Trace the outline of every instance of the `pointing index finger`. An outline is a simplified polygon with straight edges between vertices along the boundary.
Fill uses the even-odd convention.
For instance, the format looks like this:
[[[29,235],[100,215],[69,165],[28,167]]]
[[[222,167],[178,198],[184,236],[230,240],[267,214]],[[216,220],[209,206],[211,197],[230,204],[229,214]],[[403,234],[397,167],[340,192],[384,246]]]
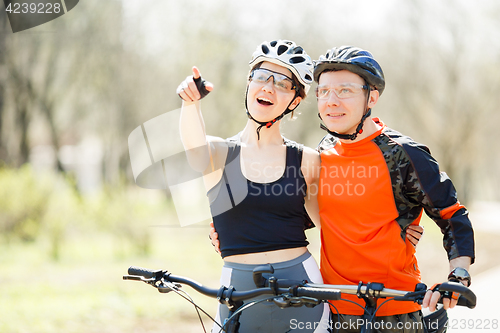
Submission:
[[[192,68],[193,78],[196,79],[200,77],[201,75],[200,71],[199,70],[196,66],[193,66]]]

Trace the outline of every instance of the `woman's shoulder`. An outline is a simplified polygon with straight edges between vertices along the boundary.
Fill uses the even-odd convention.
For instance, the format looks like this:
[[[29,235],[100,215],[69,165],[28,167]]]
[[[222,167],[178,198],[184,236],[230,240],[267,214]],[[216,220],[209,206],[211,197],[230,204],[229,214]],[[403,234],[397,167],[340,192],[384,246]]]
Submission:
[[[310,160],[312,161],[317,160],[319,163],[320,159],[319,156],[319,152],[316,150],[294,141],[283,137],[284,142],[286,146],[290,147],[295,148],[302,151],[302,159]]]
[[[301,170],[305,178],[308,185],[312,184],[317,182],[319,177],[319,172],[321,164],[320,156],[317,150],[313,149],[309,147],[304,147],[301,166]]]
[[[207,135],[206,138],[207,138],[207,142],[212,143],[222,143],[227,141],[228,140],[220,137]]]
[[[294,141],[284,138],[285,144],[289,147],[297,148],[302,151],[301,158],[301,171],[305,178],[308,185],[313,183],[317,181],[317,177],[321,162],[319,152],[316,150],[298,143]]]
[[[306,162],[312,166],[319,166],[320,164],[320,156],[318,151],[309,147],[304,146],[303,151],[303,163]]]
[[[218,150],[222,149],[226,151],[228,147],[233,147],[239,143],[239,139],[238,141],[239,136],[237,135],[227,138],[215,137],[217,136],[211,136],[207,135],[206,138],[207,138],[207,142],[212,150]]]

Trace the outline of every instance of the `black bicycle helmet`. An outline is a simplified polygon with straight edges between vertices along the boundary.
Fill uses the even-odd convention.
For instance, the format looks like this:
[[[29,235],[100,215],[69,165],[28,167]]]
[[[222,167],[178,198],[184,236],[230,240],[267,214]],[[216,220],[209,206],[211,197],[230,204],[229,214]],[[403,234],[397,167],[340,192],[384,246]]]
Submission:
[[[318,60],[314,62],[315,66],[314,71],[314,80],[318,83],[321,73],[327,70],[347,70],[356,74],[363,78],[369,85],[375,87],[381,95],[385,87],[385,78],[381,67],[378,62],[374,59],[373,55],[369,52],[360,48],[349,46],[343,46],[339,47],[335,47],[327,51],[325,55],[321,55]]]
[[[363,133],[363,126],[364,122],[371,114],[371,109],[367,107],[372,87],[379,91],[379,96],[383,93],[385,86],[385,78],[381,67],[370,52],[353,46],[342,46],[340,47],[335,47],[327,51],[325,55],[321,55],[318,60],[314,62],[315,66],[314,71],[314,80],[319,83],[319,77],[324,71],[333,70],[347,70],[360,76],[365,80],[369,87],[369,91],[366,102],[366,109],[356,129],[355,133],[349,134],[342,134],[331,131],[323,124],[319,125],[322,129],[326,130],[329,134],[341,139],[351,140],[355,140],[359,134]],[[320,114],[317,115],[321,118]]]

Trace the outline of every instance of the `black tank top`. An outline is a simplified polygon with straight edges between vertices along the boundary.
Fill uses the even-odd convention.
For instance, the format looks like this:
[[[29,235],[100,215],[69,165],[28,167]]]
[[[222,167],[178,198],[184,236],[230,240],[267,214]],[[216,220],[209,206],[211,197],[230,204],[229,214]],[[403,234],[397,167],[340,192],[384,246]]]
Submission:
[[[240,158],[241,147],[238,135],[227,140],[228,150],[223,176],[216,186],[209,190],[208,194],[214,225],[219,236],[220,248],[223,257],[232,255],[253,253],[308,246],[304,230],[314,226],[305,210],[304,205],[307,186],[303,175],[300,169],[302,157],[302,146],[292,141],[284,139],[286,147],[286,165],[285,172],[278,180],[268,183],[256,183],[245,178],[241,171]]]

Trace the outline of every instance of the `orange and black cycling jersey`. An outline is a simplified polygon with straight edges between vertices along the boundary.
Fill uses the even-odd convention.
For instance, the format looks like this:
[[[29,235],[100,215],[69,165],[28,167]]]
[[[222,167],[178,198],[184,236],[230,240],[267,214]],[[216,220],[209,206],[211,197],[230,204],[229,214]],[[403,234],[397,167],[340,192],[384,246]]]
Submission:
[[[376,133],[362,140],[351,143],[345,143],[328,136],[320,143],[321,161],[321,172],[318,196],[321,220],[321,271],[326,284],[353,284],[373,282],[383,283],[387,289],[413,290],[416,284],[420,282],[420,273],[415,256],[415,249],[406,238],[406,229],[411,224],[418,224],[424,210],[439,226],[444,236],[444,246],[450,260],[460,256],[470,256],[474,261],[474,247],[473,232],[467,210],[459,203],[454,186],[446,174],[440,171],[436,160],[432,157],[428,148],[387,127],[378,118],[373,118],[380,128]],[[382,316],[413,312],[420,309],[420,305],[410,302],[387,302],[376,314]],[[359,307],[348,302],[336,301],[335,305],[341,314],[359,315],[363,312]],[[346,298],[363,305],[363,301],[354,296]]]

